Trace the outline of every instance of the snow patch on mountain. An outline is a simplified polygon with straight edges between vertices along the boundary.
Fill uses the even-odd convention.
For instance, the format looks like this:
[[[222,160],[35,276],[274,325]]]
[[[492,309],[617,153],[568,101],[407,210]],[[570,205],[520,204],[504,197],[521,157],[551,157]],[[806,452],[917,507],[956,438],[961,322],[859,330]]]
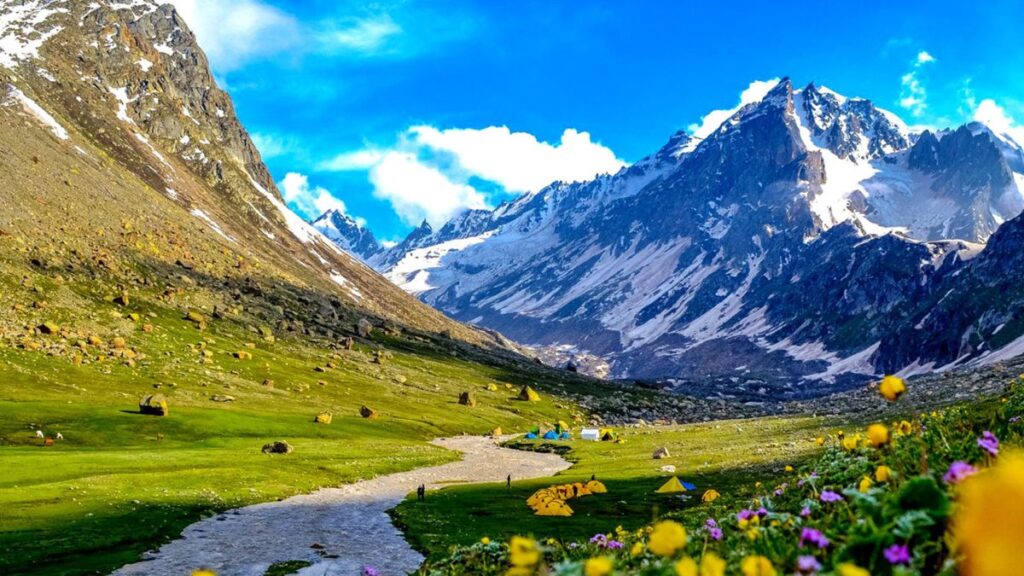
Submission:
[[[27,113],[33,116],[48,128],[59,140],[68,140],[70,137],[68,131],[49,113],[15,86],[7,84],[7,100],[15,99]]]

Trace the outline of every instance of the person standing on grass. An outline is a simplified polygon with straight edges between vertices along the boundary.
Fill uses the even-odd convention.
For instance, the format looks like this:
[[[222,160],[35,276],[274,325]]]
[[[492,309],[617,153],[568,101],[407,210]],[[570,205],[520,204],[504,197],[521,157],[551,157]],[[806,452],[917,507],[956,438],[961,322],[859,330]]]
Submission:
[[[506,489],[510,489],[511,487],[511,475],[510,473],[507,477],[506,482]]]

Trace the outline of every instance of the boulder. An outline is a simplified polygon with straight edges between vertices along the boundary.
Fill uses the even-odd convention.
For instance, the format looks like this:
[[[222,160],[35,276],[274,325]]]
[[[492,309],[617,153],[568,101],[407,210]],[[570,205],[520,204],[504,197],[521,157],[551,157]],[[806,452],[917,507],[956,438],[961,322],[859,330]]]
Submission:
[[[476,402],[475,397],[469,392],[462,392],[459,396],[458,402],[462,405],[470,407],[476,407]]]
[[[231,402],[235,401],[235,397],[230,395],[222,394],[215,394],[209,399],[214,402],[224,403]]]
[[[148,395],[142,398],[139,403],[139,411],[143,414],[158,416],[166,416],[169,412],[168,402],[166,398],[163,394]]]
[[[354,339],[351,337],[346,337],[343,341],[343,348],[350,351],[353,350],[354,346]]]
[[[274,381],[269,379],[265,379],[262,383],[263,386],[269,389],[274,389]]]
[[[128,306],[130,302],[130,298],[129,298],[128,294],[124,292],[114,298],[113,302],[121,306]]]
[[[357,324],[357,331],[358,335],[362,338],[369,338],[372,334],[373,330],[373,326],[371,322],[364,318],[360,318]]]
[[[293,448],[287,441],[277,441],[265,444],[262,448],[262,452],[265,454],[288,454],[293,452]]]
[[[185,319],[197,325],[205,325],[206,321],[205,316],[201,313],[197,311],[193,310],[189,310],[186,315]]]
[[[52,335],[57,333],[60,331],[60,327],[56,323],[50,322],[45,322],[37,327],[40,333],[48,335]]]
[[[126,342],[124,338],[120,337],[116,337],[112,339],[110,344],[113,349],[118,350],[123,350],[126,346]]]
[[[669,450],[665,447],[660,447],[653,452],[652,457],[654,459],[662,459],[670,457]]]
[[[236,351],[233,355],[235,359],[244,360],[252,360],[252,354],[247,351]]]
[[[364,405],[360,409],[360,414],[363,418],[370,419],[376,419],[380,416],[377,411]]]
[[[329,412],[324,412],[317,414],[314,418],[314,422],[320,424],[331,424],[333,418],[333,414]]]

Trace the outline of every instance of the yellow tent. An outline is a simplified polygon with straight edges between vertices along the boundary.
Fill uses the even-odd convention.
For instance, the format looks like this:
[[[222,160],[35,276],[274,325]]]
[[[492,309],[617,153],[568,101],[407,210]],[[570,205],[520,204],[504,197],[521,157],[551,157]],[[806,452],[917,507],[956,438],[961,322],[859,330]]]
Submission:
[[[525,385],[521,390],[518,397],[520,400],[533,402],[540,401],[540,397],[538,393],[532,389],[529,385]]]
[[[679,493],[687,491],[677,477],[673,476],[655,492],[659,493]]]
[[[562,420],[558,420],[556,424],[556,430],[561,433],[562,432],[569,432],[570,428],[569,424]]]
[[[559,500],[555,500],[545,504],[536,510],[535,514],[539,516],[561,516],[565,517],[572,516],[573,510],[563,501]]]
[[[611,441],[615,439],[614,433],[613,433],[612,429],[608,428],[602,428],[600,431],[600,437],[602,441]]]
[[[595,480],[590,480],[592,481],[587,482],[586,486],[589,491],[594,494],[600,494],[607,493],[607,489],[603,483]]]

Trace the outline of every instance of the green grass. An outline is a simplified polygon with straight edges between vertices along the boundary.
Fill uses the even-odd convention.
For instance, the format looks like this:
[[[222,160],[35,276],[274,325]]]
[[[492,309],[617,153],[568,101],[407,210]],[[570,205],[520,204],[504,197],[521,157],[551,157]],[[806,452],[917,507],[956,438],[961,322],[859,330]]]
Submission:
[[[275,342],[265,342],[256,331],[259,321],[242,313],[213,321],[205,332],[183,319],[183,309],[193,305],[211,308],[200,290],[186,304],[168,305],[143,292],[126,309],[101,300],[102,284],[85,282],[45,288],[49,305],[42,310],[25,309],[19,314],[27,327],[49,320],[73,328],[67,337],[32,335],[44,348],[36,352],[20,349],[21,335],[6,333],[0,348],[0,573],[103,574],[174,536],[196,519],[233,507],[272,500],[364,478],[449,461],[457,455],[427,444],[434,437],[463,433],[483,434],[498,426],[518,430],[537,422],[569,418],[576,410],[570,400],[554,395],[569,385],[559,373],[477,361],[458,349],[381,333],[346,352],[325,339],[278,333]],[[88,347],[82,366],[71,362],[78,343],[94,333],[106,342],[118,335],[139,352],[133,367],[118,359],[95,360],[107,350]],[[137,414],[138,398],[158,391],[170,400],[170,416],[156,417]],[[32,299],[34,291],[12,284],[0,297],[4,310]],[[545,399],[534,404],[515,400],[516,386],[528,382],[541,389]],[[296,448],[290,455],[262,455],[263,443],[284,439]],[[456,403],[459,392],[473,391],[479,404],[472,409]],[[34,433],[38,428],[51,438],[59,432],[65,437],[46,448]],[[314,425],[313,416],[324,410],[335,414],[331,425]],[[357,412],[364,403],[381,413],[378,420],[363,419]],[[382,365],[373,361],[374,350],[390,352]],[[205,361],[196,346],[202,341],[213,354]],[[233,351],[251,351],[253,360],[236,360]],[[214,394],[234,396],[229,404],[211,401]],[[124,318],[129,311],[143,315],[139,323]],[[156,327],[150,334],[141,330],[143,322]],[[330,362],[336,367],[317,373]]]
[[[820,451],[812,439],[834,429],[834,423],[817,418],[792,417],[725,421],[686,425],[619,430],[624,443],[571,441],[566,456],[575,466],[555,477],[514,483],[510,491],[503,484],[457,486],[430,493],[424,503],[407,498],[392,514],[414,546],[434,560],[446,556],[453,546],[471,544],[486,536],[501,542],[515,534],[531,534],[540,537],[555,537],[566,541],[585,539],[619,525],[633,530],[666,513],[700,514],[707,506],[699,501],[704,490],[712,487],[723,494],[723,502],[746,499],[756,479],[781,472],[787,464],[797,465]],[[592,475],[606,484],[609,493],[570,500],[573,517],[536,517],[524,502],[535,490],[555,484],[589,480]],[[661,467],[672,464],[681,479],[694,483],[698,489],[682,497],[654,493],[671,475],[661,471]],[[654,461],[651,452],[663,446],[668,448],[672,457]]]

